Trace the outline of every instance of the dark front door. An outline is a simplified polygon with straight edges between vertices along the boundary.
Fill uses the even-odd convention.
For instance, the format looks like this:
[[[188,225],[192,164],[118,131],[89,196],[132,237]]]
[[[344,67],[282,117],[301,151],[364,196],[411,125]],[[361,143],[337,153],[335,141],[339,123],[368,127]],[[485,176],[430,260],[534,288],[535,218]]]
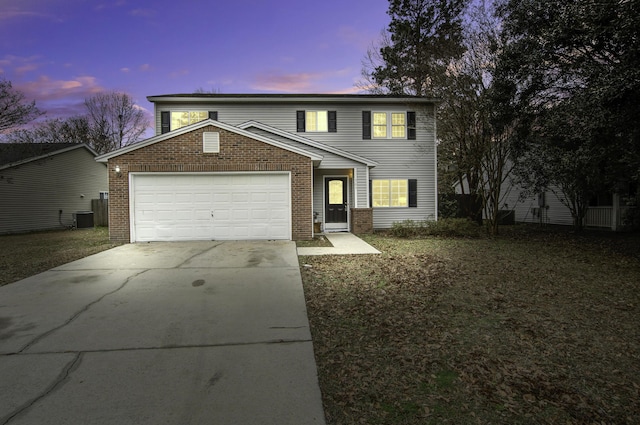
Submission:
[[[347,223],[347,177],[337,177],[335,178],[325,178],[325,185],[326,203],[325,208],[325,223]]]

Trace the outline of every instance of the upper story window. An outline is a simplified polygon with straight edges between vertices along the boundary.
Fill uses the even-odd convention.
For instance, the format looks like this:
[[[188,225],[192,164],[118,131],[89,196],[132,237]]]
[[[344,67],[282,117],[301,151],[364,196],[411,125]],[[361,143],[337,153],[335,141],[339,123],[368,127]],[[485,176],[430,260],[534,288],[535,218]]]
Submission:
[[[310,132],[328,132],[328,111],[306,111],[305,131]]]
[[[214,120],[218,119],[217,111],[161,111],[161,133],[163,134],[204,120],[209,118]]]
[[[300,111],[296,111],[296,132],[337,132],[337,111],[315,110],[306,111],[302,110]]]
[[[406,114],[403,112],[373,112],[373,138],[406,138]]]
[[[171,130],[175,130],[182,127],[202,121],[208,118],[208,111],[179,111],[181,112],[171,111]]]
[[[363,128],[363,139],[401,139],[416,140],[416,133],[415,112],[412,111],[402,112],[363,111],[363,118],[362,122]]]

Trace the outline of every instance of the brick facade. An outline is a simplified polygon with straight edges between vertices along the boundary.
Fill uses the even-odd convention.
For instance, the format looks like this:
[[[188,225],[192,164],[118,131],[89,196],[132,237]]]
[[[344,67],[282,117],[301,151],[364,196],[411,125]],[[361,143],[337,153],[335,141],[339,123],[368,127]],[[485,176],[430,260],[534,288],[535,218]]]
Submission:
[[[297,240],[312,239],[312,163],[310,158],[251,138],[210,125],[112,158],[108,159],[109,181],[109,207],[110,239],[115,242],[130,242],[129,189],[128,172],[247,172],[286,171],[291,173],[292,239]],[[202,134],[207,131],[220,132],[220,153],[202,153]],[[115,170],[116,165],[120,167],[120,175],[116,175]]]
[[[373,233],[373,208],[351,208],[351,232],[353,233],[360,234]]]

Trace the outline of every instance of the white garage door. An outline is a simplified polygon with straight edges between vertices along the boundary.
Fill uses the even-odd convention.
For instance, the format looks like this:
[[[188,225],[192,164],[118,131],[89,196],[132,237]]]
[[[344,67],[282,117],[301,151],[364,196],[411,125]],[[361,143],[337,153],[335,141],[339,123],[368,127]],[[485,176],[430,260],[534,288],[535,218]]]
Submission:
[[[291,215],[289,174],[266,174],[256,173],[234,174],[167,174],[150,173],[146,174],[133,174],[131,184],[132,227],[131,231],[132,241],[230,240],[291,239]]]

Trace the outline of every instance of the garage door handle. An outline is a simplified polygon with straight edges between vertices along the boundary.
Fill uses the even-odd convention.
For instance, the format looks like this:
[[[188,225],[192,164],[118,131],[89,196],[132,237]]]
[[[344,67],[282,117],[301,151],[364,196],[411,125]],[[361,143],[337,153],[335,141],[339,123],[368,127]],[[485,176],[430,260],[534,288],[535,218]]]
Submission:
[[[214,213],[215,212],[211,211],[211,217],[214,218]]]

